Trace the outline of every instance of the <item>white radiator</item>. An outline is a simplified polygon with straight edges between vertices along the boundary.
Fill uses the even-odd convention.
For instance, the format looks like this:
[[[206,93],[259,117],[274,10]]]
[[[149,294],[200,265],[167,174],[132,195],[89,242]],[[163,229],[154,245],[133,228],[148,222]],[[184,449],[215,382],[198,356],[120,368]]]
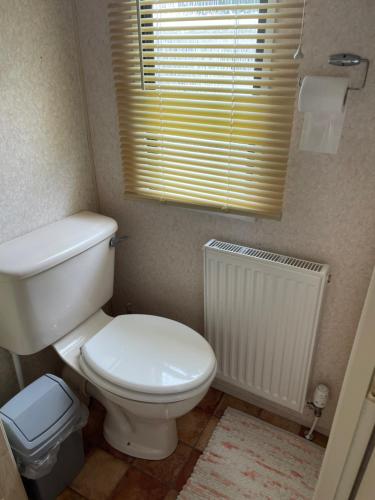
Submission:
[[[205,262],[205,336],[215,351],[218,362],[217,379],[246,390],[253,394],[297,411],[303,411],[324,289],[328,276],[328,266],[295,258],[215,240],[211,240],[204,246]]]

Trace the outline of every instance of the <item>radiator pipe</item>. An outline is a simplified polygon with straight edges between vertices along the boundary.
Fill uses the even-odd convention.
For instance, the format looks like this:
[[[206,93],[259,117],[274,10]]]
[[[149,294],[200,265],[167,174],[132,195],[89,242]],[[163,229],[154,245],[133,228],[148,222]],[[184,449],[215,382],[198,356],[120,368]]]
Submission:
[[[20,390],[22,390],[25,386],[24,379],[20,358],[17,354],[13,353],[10,353],[11,355],[15,371],[18,384]]]
[[[305,432],[304,438],[308,440],[311,441],[312,441],[314,437],[313,432],[314,431],[320,417],[321,416],[315,416],[312,424],[309,430]]]

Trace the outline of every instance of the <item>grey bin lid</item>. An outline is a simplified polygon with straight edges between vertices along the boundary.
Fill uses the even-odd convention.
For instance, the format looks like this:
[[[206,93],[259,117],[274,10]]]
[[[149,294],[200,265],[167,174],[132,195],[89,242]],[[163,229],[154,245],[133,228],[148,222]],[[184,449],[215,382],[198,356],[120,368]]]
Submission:
[[[80,418],[81,408],[80,402],[63,380],[51,374],[46,374],[27,386],[3,406],[0,410],[0,416],[3,422],[9,442],[14,452],[25,458],[38,458],[44,454],[59,440],[59,436],[69,427],[73,427]]]

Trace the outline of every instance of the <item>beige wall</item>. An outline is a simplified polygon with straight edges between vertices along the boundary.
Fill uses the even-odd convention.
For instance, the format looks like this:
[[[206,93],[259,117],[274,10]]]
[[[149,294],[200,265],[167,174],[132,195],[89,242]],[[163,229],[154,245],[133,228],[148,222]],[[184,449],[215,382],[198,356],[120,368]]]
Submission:
[[[332,278],[326,297],[311,381],[311,386],[322,381],[332,388],[332,400],[321,422],[326,429],[330,425],[374,261],[375,231],[375,142],[374,138],[375,108],[375,31],[373,27],[375,16],[375,3],[370,0],[310,0],[307,13],[304,48],[305,57],[300,74],[345,75],[345,70],[327,66],[328,54],[346,50],[371,58],[368,82],[364,90],[349,94],[347,115],[339,153],[335,155],[314,154],[298,151],[301,117],[296,114],[290,158],[283,216],[281,221],[255,219],[243,220],[143,202],[124,201],[108,36],[106,22],[106,2],[102,0],[79,0],[77,4],[81,46],[101,208],[103,212],[116,218],[120,225],[120,232],[128,234],[130,238],[119,249],[117,257],[117,280],[114,303],[116,312],[123,312],[129,301],[136,311],[164,315],[182,321],[201,331],[203,327],[203,304],[202,245],[211,238],[233,241],[327,263],[331,266]],[[363,68],[356,68],[352,78],[359,77]]]
[[[83,209],[96,207],[96,194],[87,139],[85,115],[80,84],[80,68],[74,26],[74,4],[69,0],[3,0],[0,6],[0,233],[0,242],[8,240],[43,225]],[[48,350],[24,360],[27,381],[46,370],[56,370],[59,365],[55,354]],[[17,388],[14,374],[9,355],[0,349],[0,404],[16,392]]]

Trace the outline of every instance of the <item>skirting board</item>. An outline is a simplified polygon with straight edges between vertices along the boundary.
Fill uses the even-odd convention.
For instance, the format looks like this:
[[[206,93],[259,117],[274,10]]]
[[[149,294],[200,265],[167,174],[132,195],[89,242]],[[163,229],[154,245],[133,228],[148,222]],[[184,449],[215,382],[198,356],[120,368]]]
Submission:
[[[299,413],[282,407],[257,396],[253,395],[247,391],[226,382],[221,381],[216,378],[211,386],[221,391],[250,403],[263,409],[274,413],[282,417],[286,418],[304,426],[310,427],[314,417],[312,411],[310,418],[302,415]],[[317,425],[316,430],[328,437],[330,429],[323,426]]]

